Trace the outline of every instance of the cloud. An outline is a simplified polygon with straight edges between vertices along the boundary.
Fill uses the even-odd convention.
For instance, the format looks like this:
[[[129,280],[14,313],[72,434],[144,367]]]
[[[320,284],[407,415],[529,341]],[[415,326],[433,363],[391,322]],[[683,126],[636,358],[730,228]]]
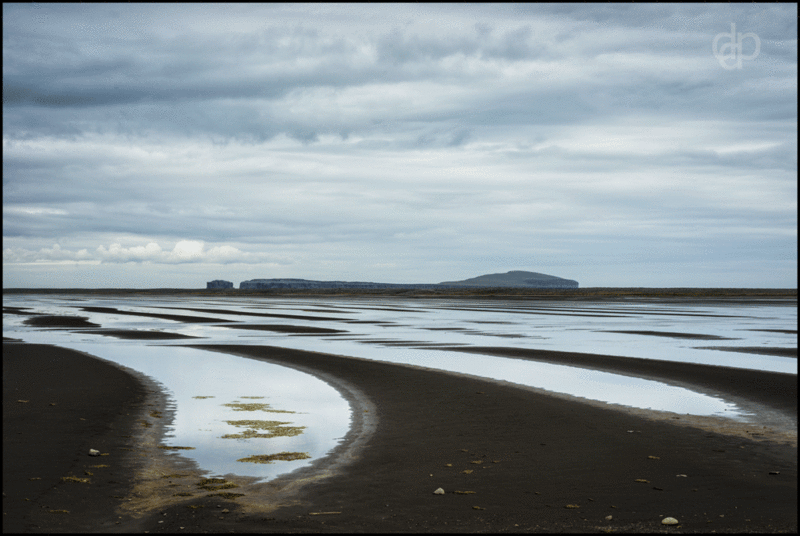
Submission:
[[[711,25],[657,26],[680,10],[612,7],[561,10],[539,9],[539,14],[515,24],[485,9],[443,11],[440,7],[388,7],[380,22],[371,27],[355,24],[352,11],[343,7],[337,14],[345,20],[341,26],[314,26],[313,19],[303,24],[304,10],[293,8],[282,14],[294,22],[275,24],[273,9],[255,9],[249,17],[210,8],[174,10],[132,7],[123,11],[64,9],[49,19],[30,18],[30,8],[4,8],[8,49],[4,57],[4,131],[7,137],[22,138],[36,132],[67,137],[86,131],[147,134],[157,133],[259,142],[284,134],[306,143],[316,143],[322,134],[371,133],[377,111],[383,121],[405,121],[410,115],[434,128],[442,128],[443,112],[457,105],[464,129],[483,124],[535,119],[540,122],[543,111],[563,117],[584,114],[589,100],[599,112],[619,95],[629,109],[668,105],[678,93],[695,110],[738,108],[727,99],[720,101],[711,77],[717,75],[707,42],[716,30]],[[369,86],[379,92],[364,102],[319,101],[324,94],[355,93]],[[793,80],[792,60],[770,52],[772,77]],[[65,36],[55,20],[71,21],[87,30],[78,41]],[[226,33],[208,24],[213,17],[238,29]],[[394,89],[406,86],[401,107],[393,104]],[[463,24],[431,25],[439,14]],[[410,24],[391,23],[392,15],[413,17]],[[685,92],[700,89],[699,98],[685,99]],[[81,22],[88,17],[105,22],[95,26]],[[732,89],[754,77],[748,76],[733,81]],[[109,26],[119,32],[116,39],[107,38]],[[184,24],[167,27],[164,21],[177,19]],[[762,63],[752,65],[751,72],[768,67]],[[551,104],[558,95],[564,96],[556,107]],[[464,114],[465,110],[490,113]]]
[[[771,248],[796,259],[796,245],[789,236],[796,229],[797,77],[796,7],[788,5],[453,5],[399,4],[364,6],[309,4],[247,5],[151,5],[3,4],[3,263],[101,263],[108,274],[119,268],[132,277],[158,265],[153,274],[238,266],[245,278],[304,274],[311,278],[438,281],[509,269],[528,269],[583,279],[560,268],[616,262],[651,241],[690,260],[716,242],[756,263]],[[734,72],[722,69],[710,49],[715,35],[730,30],[730,21],[761,38],[761,55]],[[627,273],[643,285],[649,274],[633,266]]]
[[[156,243],[152,242],[144,246],[134,246],[126,249],[117,243],[112,244],[107,248],[102,245],[98,246],[96,253],[103,262],[119,263],[117,262],[135,262],[156,261],[165,257],[161,247]]]
[[[150,242],[145,245],[141,245],[125,247],[119,243],[113,243],[108,246],[100,245],[93,252],[85,248],[76,251],[63,248],[58,244],[36,250],[28,250],[18,247],[5,247],[3,253],[3,264],[50,263],[67,261],[111,264],[132,263],[165,264],[182,264],[187,263],[204,264],[259,263],[281,261],[279,259],[247,253],[229,245],[206,247],[205,242],[192,240],[182,240],[177,242],[171,250],[164,250],[157,242]]]
[[[55,244],[49,248],[42,248],[37,251],[32,251],[17,247],[6,247],[3,251],[3,264],[52,263],[100,263],[85,249],[81,249],[77,251],[73,251],[61,248],[60,244]]]

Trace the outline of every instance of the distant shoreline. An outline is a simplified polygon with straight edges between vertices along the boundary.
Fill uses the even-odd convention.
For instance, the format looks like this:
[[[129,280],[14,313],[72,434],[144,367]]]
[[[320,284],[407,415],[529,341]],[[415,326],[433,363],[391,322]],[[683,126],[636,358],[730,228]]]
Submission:
[[[82,288],[50,289],[39,288],[31,289],[19,288],[3,289],[3,294],[64,294],[109,296],[120,295],[167,296],[171,295],[182,296],[203,295],[226,296],[306,297],[322,296],[327,297],[401,298],[446,299],[476,298],[495,299],[541,299],[552,300],[619,299],[733,299],[737,298],[754,299],[762,298],[783,299],[797,299],[797,289],[751,288],[678,288],[618,287],[589,287],[574,289],[512,288],[493,287],[488,288],[412,289],[258,289],[183,289],[167,288],[145,289],[86,289]]]

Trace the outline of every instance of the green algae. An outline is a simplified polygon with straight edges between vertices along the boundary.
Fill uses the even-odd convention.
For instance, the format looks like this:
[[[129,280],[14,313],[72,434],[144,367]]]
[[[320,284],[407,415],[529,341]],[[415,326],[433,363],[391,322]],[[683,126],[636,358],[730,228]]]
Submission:
[[[256,455],[236,460],[239,462],[247,462],[254,463],[271,464],[274,460],[289,461],[298,460],[311,458],[311,456],[306,453],[294,452],[280,452],[280,453],[269,455]]]
[[[232,408],[235,411],[263,411],[273,413],[297,413],[293,411],[272,409],[269,403],[244,403],[237,401],[233,401],[235,402],[223,404],[223,406]]]
[[[66,477],[61,477],[61,480],[65,482],[83,483],[86,484],[90,483],[90,479],[88,478],[81,478],[73,476],[68,476]]]
[[[206,495],[206,497],[218,496],[222,497],[226,499],[234,500],[239,498],[240,497],[246,495],[242,493],[221,492],[219,493],[214,493]]]
[[[210,491],[216,491],[226,489],[231,489],[239,487],[238,485],[232,482],[229,482],[224,479],[218,478],[212,478],[208,479],[204,479],[196,485],[201,489],[204,489]]]
[[[228,424],[239,427],[247,427],[248,429],[240,433],[223,435],[222,438],[244,439],[257,438],[292,437],[303,433],[304,427],[285,426],[290,422],[259,420],[238,420],[236,421],[224,421]],[[259,430],[265,430],[267,433],[259,433]]]

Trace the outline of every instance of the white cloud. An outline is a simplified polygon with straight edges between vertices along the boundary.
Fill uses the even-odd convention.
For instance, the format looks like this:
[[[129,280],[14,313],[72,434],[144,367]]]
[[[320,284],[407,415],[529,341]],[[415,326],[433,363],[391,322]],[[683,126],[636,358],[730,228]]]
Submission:
[[[158,259],[163,253],[161,247],[156,243],[152,242],[144,246],[134,246],[127,249],[118,243],[111,244],[107,249],[102,245],[98,246],[96,252],[102,261],[107,262],[134,262],[153,261]]]
[[[173,262],[181,263],[188,262],[198,262],[203,256],[204,243],[199,241],[183,240],[177,243],[168,255],[168,259]]]
[[[3,251],[3,264],[47,263],[60,262],[83,262],[113,264],[128,263],[171,264],[194,263],[221,264],[266,262],[270,260],[266,256],[249,254],[229,245],[206,247],[205,242],[192,240],[182,240],[177,242],[171,250],[164,250],[157,242],[150,242],[144,245],[126,247],[119,243],[113,243],[108,246],[100,245],[91,253],[86,247],[76,251],[63,248],[58,244],[37,250],[29,250],[18,247],[6,247]],[[282,259],[270,259],[274,262]]]

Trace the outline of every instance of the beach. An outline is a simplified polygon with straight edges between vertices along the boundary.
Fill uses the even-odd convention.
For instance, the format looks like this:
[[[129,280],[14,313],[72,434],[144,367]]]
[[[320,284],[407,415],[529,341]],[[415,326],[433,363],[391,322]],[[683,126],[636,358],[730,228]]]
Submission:
[[[3,341],[4,410],[4,532],[230,532],[650,532],[793,532],[797,530],[796,441],[765,440],[756,429],[749,436],[650,418],[645,414],[558,396],[505,383],[417,367],[270,346],[208,345],[203,348],[289,366],[325,379],[342,392],[360,418],[342,447],[307,471],[272,483],[239,487],[245,495],[236,499],[204,493],[131,510],[139,481],[158,479],[144,470],[164,453],[149,447],[143,433],[154,433],[152,414],[167,415],[154,386],[108,362],[65,349]],[[719,372],[673,363],[671,374],[651,366],[648,376],[673,374],[682,381],[720,387]],[[163,485],[192,489],[203,476],[187,467],[160,476]],[[796,408],[796,389],[768,389],[763,401],[773,407]],[[791,384],[784,374],[763,372],[760,381],[783,386]],[[632,364],[608,355],[602,365],[623,372]],[[737,395],[759,403],[759,390],[745,385]],[[677,518],[678,526],[661,525],[666,516]],[[90,447],[109,455],[88,457]],[[63,477],[90,478],[86,484]],[[728,388],[735,392],[740,383],[732,382]],[[588,359],[577,354],[560,358]]]

